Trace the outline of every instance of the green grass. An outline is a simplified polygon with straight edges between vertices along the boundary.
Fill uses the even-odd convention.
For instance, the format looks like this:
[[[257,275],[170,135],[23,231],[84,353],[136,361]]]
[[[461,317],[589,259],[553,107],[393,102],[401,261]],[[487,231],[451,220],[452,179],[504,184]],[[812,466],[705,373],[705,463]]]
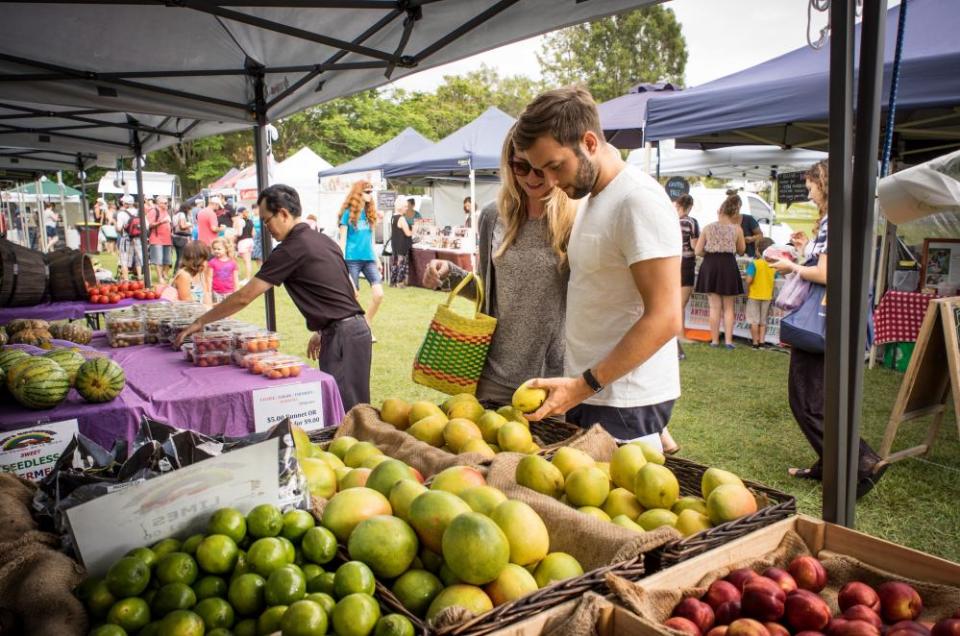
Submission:
[[[682,456],[701,463],[726,468],[748,478],[796,495],[802,512],[819,517],[821,509],[821,489],[817,483],[791,478],[785,473],[789,466],[808,466],[816,459],[793,419],[787,401],[787,354],[771,351],[755,351],[742,346],[731,352],[696,344],[685,346],[687,360],[681,364],[683,395],[676,405],[670,430],[683,447]],[[960,508],[955,501],[960,488],[960,444],[952,408],[946,417],[935,446],[927,457],[904,460],[892,466],[878,485],[857,507],[857,528],[864,532],[960,562]],[[441,400],[443,395],[415,384],[410,379],[411,363],[437,304],[443,301],[446,295],[415,288],[388,289],[373,329],[379,341],[374,347],[370,397],[376,405],[390,395],[412,400]],[[862,430],[867,441],[878,448],[903,375],[879,368],[865,371]],[[309,333],[284,289],[276,290],[279,331],[284,335],[283,350],[304,357]],[[896,449],[922,442],[929,419],[903,425]],[[238,315],[243,320],[264,324],[263,300],[259,300]],[[369,301],[369,287],[362,283],[361,300],[365,307]],[[455,305],[467,310],[467,302],[459,299]]]

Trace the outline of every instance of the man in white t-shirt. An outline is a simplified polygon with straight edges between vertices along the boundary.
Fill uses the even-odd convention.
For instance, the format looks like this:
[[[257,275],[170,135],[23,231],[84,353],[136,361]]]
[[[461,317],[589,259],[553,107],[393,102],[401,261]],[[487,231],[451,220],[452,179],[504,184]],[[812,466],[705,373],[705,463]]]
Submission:
[[[545,92],[530,103],[519,117],[513,139],[517,154],[573,198],[583,200],[569,238],[568,257],[571,271],[567,297],[565,372],[571,377],[534,380],[532,384],[550,391],[546,403],[530,417],[536,419],[565,412],[568,420],[585,427],[598,422],[620,441],[645,438],[659,446],[658,435],[668,423],[674,402],[680,395],[679,367],[675,337],[681,325],[680,298],[681,237],[675,211],[663,188],[652,178],[624,162],[604,140],[595,103],[586,89],[571,87]]]

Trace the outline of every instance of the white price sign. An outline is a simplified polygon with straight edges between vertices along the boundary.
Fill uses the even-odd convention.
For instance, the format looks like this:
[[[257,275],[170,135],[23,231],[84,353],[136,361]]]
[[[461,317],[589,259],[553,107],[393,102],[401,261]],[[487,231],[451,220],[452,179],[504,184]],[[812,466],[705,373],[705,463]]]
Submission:
[[[321,381],[293,384],[286,384],[260,389],[253,392],[253,402],[255,425],[255,431],[259,432],[267,430],[287,418],[306,431],[323,428],[323,403]]]
[[[73,419],[41,424],[31,427],[0,433],[0,472],[14,473],[22,478],[33,481],[40,481],[50,472],[64,450],[78,431],[78,419]]]
[[[166,537],[176,536],[183,537],[204,531],[210,515],[219,508],[234,507],[245,513],[259,504],[279,505],[278,439],[270,439],[260,443],[223,454],[130,486],[67,510],[67,518],[83,563],[92,574],[101,575],[120,557],[133,548],[152,544]]]

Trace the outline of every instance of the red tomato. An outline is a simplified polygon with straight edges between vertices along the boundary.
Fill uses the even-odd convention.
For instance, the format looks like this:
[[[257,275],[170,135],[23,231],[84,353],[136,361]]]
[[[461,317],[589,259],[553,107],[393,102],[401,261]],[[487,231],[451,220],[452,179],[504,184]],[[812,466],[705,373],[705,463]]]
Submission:
[[[141,300],[145,298],[144,292],[139,290],[138,290],[134,292],[133,293],[134,297]]]
[[[100,295],[98,294],[91,294],[89,298],[89,302],[94,304],[98,304],[100,300]]]
[[[109,302],[112,303],[118,303],[122,298],[123,297],[119,294],[115,293],[109,295]]]
[[[132,284],[135,285],[135,290],[140,290],[144,288],[144,285],[142,281],[136,281]]]
[[[109,304],[110,301],[108,296],[106,295],[101,295],[99,298],[99,304]]]
[[[147,293],[146,291],[145,297],[146,299],[153,300],[157,298],[157,296],[156,292],[152,291],[148,291]]]
[[[123,281],[119,286],[119,288],[121,292],[125,292],[129,290],[130,288],[130,283],[126,281]]]

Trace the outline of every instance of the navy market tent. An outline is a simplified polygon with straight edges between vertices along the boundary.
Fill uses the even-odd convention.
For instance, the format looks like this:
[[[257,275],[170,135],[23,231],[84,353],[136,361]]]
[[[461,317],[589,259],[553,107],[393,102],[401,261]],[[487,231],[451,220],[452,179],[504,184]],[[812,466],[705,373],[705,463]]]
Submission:
[[[642,147],[644,143],[643,127],[646,119],[647,103],[650,98],[661,92],[678,90],[671,84],[664,82],[658,83],[642,83],[632,87],[628,93],[599,104],[598,109],[604,134],[608,142],[620,149],[633,149]]]
[[[826,150],[829,83],[829,45],[818,51],[806,46],[756,66],[685,91],[651,98],[647,106],[646,135],[651,140],[674,138],[680,143],[705,149],[724,145],[761,143]],[[923,151],[947,141],[960,144],[960,51],[960,11],[955,0],[909,0],[895,126],[896,138],[901,142],[900,155]],[[884,50],[883,101],[889,92],[900,6],[887,12]],[[857,50],[859,46],[861,26],[856,26]]]
[[[324,170],[319,173],[320,178],[344,174],[380,170],[389,163],[400,160],[433,145],[433,142],[409,126],[392,139],[362,155],[338,166]]]
[[[449,135],[432,146],[410,156],[398,160],[384,166],[384,176],[389,179],[412,177],[440,177],[467,176],[470,172],[499,170],[502,143],[515,120],[495,107],[490,107],[476,119]]]

